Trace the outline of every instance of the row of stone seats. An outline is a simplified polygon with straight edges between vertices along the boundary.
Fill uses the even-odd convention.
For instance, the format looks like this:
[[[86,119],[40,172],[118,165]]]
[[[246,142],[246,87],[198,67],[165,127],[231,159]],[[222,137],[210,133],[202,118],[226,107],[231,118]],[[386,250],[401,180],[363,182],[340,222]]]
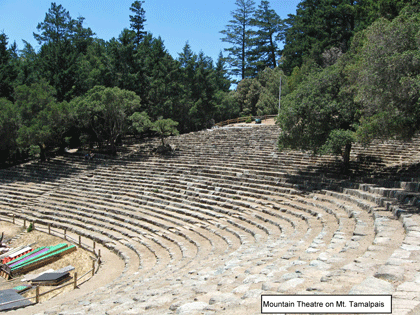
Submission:
[[[360,205],[361,203],[360,202],[357,202],[358,205]],[[363,203],[362,204],[363,204]],[[360,233],[360,232],[359,232]]]
[[[407,149],[407,145],[401,142],[395,141],[389,141],[380,147],[379,144],[373,146],[373,149],[367,149],[355,144],[352,156],[354,161],[358,161],[358,156],[361,156],[364,160],[365,156],[367,159],[367,163],[357,162],[357,165],[364,166],[365,169],[367,165],[372,165],[372,158],[381,160],[380,165],[383,166],[407,160],[406,155],[410,160],[410,154],[402,155],[399,152]],[[218,132],[218,130],[208,133],[206,138],[204,132],[201,141],[197,142],[193,146],[189,145],[185,146],[186,150],[190,150],[194,151],[195,147],[200,148],[200,146],[205,147],[208,142],[212,140],[214,134]],[[274,148],[278,134],[278,128],[276,132],[271,133],[267,132],[266,136],[271,139],[271,147]],[[416,144],[419,140],[416,138],[410,146],[410,148],[416,149],[417,148]],[[182,138],[181,138],[173,143],[179,146],[177,147],[182,147]],[[334,161],[330,158],[327,158],[323,157],[323,162]],[[208,146],[208,152],[212,153],[212,146]],[[243,134],[238,134],[238,139],[244,136]],[[255,150],[253,147],[248,153]],[[213,144],[217,146],[217,141]],[[249,129],[244,129],[248,132]],[[274,126],[273,130],[276,130]]]
[[[408,314],[412,311],[416,313],[420,307],[420,300],[414,284],[420,277],[420,275],[415,266],[415,262],[418,261],[420,254],[420,233],[420,219],[418,215],[401,213],[400,218],[406,233],[401,233],[401,225],[388,209],[389,198],[384,199],[383,195],[389,188],[380,187],[377,185],[365,185],[359,185],[359,189],[344,190],[342,198],[350,201],[352,200],[360,204],[375,217],[375,227],[376,237],[373,244],[367,253],[353,264],[347,267],[351,270],[363,270],[364,273],[372,264],[373,253],[380,255],[387,251],[391,254],[384,263],[379,264],[376,258],[373,262],[376,268],[376,272],[361,283],[353,287],[350,293],[355,294],[370,292],[380,294],[393,294],[393,313],[402,314]],[[393,247],[392,253],[388,250]],[[357,268],[357,264],[362,264],[358,267]]]
[[[101,180],[98,181],[101,182]]]
[[[41,197],[23,211],[34,218],[72,228],[78,233],[91,234],[117,250],[126,260],[126,272],[112,284],[86,296],[83,301],[90,301],[70,310],[77,312],[101,312],[102,307],[110,314],[129,312],[131,308],[144,313],[182,313],[183,306],[195,298],[207,305],[209,313],[217,313],[224,306],[236,312],[244,306],[258,311],[260,293],[280,292],[297,293],[311,291],[327,293],[342,293],[347,290],[363,290],[365,281],[382,272],[380,268],[401,250],[404,240],[395,238],[388,240],[389,235],[403,235],[400,223],[390,218],[392,213],[374,203],[379,200],[347,189],[340,192],[323,191],[319,193],[301,194],[296,188],[296,184],[287,184],[282,163],[272,163],[269,168],[251,169],[265,159],[269,151],[252,152],[259,145],[249,142],[243,154],[230,155],[230,150],[223,147],[225,142],[238,145],[238,132],[223,131],[217,138],[219,149],[226,155],[213,154],[208,147],[208,158],[200,159],[201,151],[186,152],[181,145],[188,145],[191,151],[202,141],[188,142],[186,138],[195,138],[193,133],[180,142],[178,155],[168,158],[144,156],[144,152],[134,154],[91,171],[87,175],[83,173],[54,189],[48,197]],[[248,130],[250,137],[258,138],[264,129],[258,129],[258,137]],[[296,158],[305,159],[305,153],[295,153]],[[64,311],[70,306],[65,304],[55,308]],[[408,287],[400,287],[399,293],[407,292]],[[212,164],[218,157],[222,162]],[[301,180],[302,187],[308,184]],[[283,158],[277,155],[277,162]]]
[[[8,200],[7,203],[1,203],[5,206],[10,205],[20,206],[32,200],[53,189],[64,182],[69,180],[73,175],[77,175],[87,170],[87,164],[77,156],[69,156],[64,159],[59,157],[48,162],[41,163],[37,162],[32,162],[6,169],[0,170],[0,176],[4,184],[0,188],[0,200]],[[12,203],[11,199],[15,200]]]

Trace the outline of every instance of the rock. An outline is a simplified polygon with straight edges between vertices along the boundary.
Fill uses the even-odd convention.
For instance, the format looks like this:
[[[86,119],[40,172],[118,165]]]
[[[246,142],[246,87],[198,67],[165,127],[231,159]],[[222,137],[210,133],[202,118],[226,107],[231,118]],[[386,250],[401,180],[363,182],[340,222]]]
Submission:
[[[236,296],[232,293],[223,293],[223,294],[212,296],[209,301],[209,305],[217,304],[218,303],[227,304],[231,304],[234,302],[238,302],[238,300]]]
[[[251,275],[247,277],[243,280],[244,285],[245,284],[251,283],[249,284],[255,283],[259,283],[267,280],[267,277],[263,275]]]
[[[285,274],[280,278],[284,281],[285,281],[301,277],[299,273],[293,272],[294,273],[289,273]]]
[[[319,280],[322,282],[327,282],[333,280],[329,277],[324,276]]]
[[[292,262],[291,265],[292,266],[303,265],[307,264],[307,262],[302,260],[296,260]]]
[[[183,305],[179,307],[176,311],[176,314],[180,314],[181,315],[186,314],[190,314],[194,311],[200,311],[205,309],[208,305],[207,303],[201,302],[194,302],[190,303],[184,304]]]
[[[241,285],[232,290],[233,293],[243,294],[249,290],[250,285],[244,284],[245,285]]]
[[[414,261],[412,260],[403,259],[395,258],[389,258],[386,263],[386,265],[396,266],[400,266],[409,263],[414,263]]]
[[[173,304],[168,308],[172,311],[176,311],[174,310],[178,309],[180,304],[178,303],[174,303],[176,304]]]
[[[399,291],[416,292],[417,295],[420,291],[420,286],[415,282],[406,282],[404,283],[403,283],[399,286],[398,286],[397,290]]]
[[[420,246],[416,245],[414,245],[403,244],[401,245],[401,249],[403,249],[409,251],[420,251]]]
[[[285,282],[280,285],[277,291],[280,292],[285,292],[305,282],[305,279],[299,278],[295,278],[297,279],[292,279]]]
[[[328,254],[324,252],[322,253],[318,256],[318,260],[325,262],[326,261],[330,258]]]
[[[378,279],[374,277],[369,277],[361,283],[359,285],[353,286],[349,293],[350,294],[391,294],[395,291],[393,285],[390,283],[384,280]]]
[[[262,286],[262,290],[265,291],[275,291],[275,285],[271,283],[263,283]]]
[[[322,270],[326,270],[330,268],[331,266],[328,264],[322,261],[318,260],[314,260],[310,262],[309,266],[312,267]]]
[[[360,226],[356,225],[356,227],[353,233],[353,235],[358,236],[365,236],[367,235],[365,231],[365,227],[364,226]]]
[[[260,297],[263,292],[262,290],[258,289],[253,289],[255,290],[251,290],[245,293],[241,298],[242,299],[252,298],[256,298]]]
[[[404,268],[399,267],[390,265],[384,265],[379,268],[379,270],[375,273],[374,277],[381,279],[392,281],[402,281],[404,278]]]

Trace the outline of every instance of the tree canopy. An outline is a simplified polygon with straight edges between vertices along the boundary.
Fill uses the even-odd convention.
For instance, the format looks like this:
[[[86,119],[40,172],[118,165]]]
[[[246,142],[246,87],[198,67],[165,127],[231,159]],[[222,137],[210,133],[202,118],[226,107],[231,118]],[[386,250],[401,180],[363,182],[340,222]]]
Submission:
[[[166,134],[164,128],[183,133],[211,127],[215,122],[240,116],[278,114],[278,122],[283,131],[280,137],[280,147],[308,149],[318,153],[340,153],[348,163],[352,142],[358,141],[368,145],[372,139],[409,138],[418,131],[420,124],[419,95],[420,88],[419,23],[419,0],[368,0],[364,1],[342,0],[301,0],[295,13],[283,20],[270,6],[269,0],[261,0],[258,6],[251,0],[235,0],[236,9],[231,13],[232,18],[220,33],[230,46],[214,61],[202,52],[194,52],[188,41],[177,56],[173,57],[166,50],[163,39],[145,31],[146,14],[143,1],[134,1],[128,9],[127,27],[121,30],[118,36],[106,41],[96,37],[92,30],[84,25],[84,17],[73,18],[63,6],[53,2],[33,34],[40,46],[37,50],[25,40],[23,50],[18,50],[16,43],[9,43],[7,34],[0,32],[0,162],[25,158],[37,150],[44,159],[49,151],[62,150],[65,146],[96,145],[110,148],[115,154],[119,137],[129,134],[139,137],[144,133]],[[280,81],[282,101],[279,114],[279,94]],[[231,82],[238,84],[231,90]]]
[[[109,143],[112,153],[116,153],[116,142],[118,137],[123,135],[129,127],[127,118],[140,109],[140,98],[133,92],[119,89],[118,87],[111,88],[107,88],[103,86],[95,86],[84,95],[73,100],[72,104],[77,110],[78,120],[82,128],[85,128],[88,132],[92,132],[96,138],[101,143]]]
[[[400,12],[399,16],[390,21],[381,17],[365,30],[356,34],[348,51],[342,55],[332,64],[324,67],[314,64],[305,70],[306,74],[295,86],[294,90],[285,97],[277,120],[282,130],[279,141],[280,148],[295,148],[311,150],[316,153],[342,153],[346,167],[348,167],[351,144],[357,141],[367,145],[374,139],[389,139],[394,137],[408,139],[420,130],[420,80],[420,61],[418,36],[420,29],[418,8],[409,6]]]

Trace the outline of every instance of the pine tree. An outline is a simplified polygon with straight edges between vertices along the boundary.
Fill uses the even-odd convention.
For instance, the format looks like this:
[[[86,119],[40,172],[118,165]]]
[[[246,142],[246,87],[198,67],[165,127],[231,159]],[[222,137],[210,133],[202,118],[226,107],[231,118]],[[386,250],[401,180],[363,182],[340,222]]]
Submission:
[[[107,45],[109,61],[112,71],[111,70],[112,85],[124,89],[135,91],[138,84],[136,76],[137,70],[137,64],[135,56],[136,51],[135,48],[135,32],[125,28],[118,37],[118,39],[112,38]]]
[[[40,70],[43,75],[56,90],[58,101],[67,100],[84,92],[83,88],[84,84],[76,84],[78,79],[76,75],[77,71],[77,66],[79,57],[86,52],[88,46],[92,41],[93,33],[90,28],[83,28],[83,22],[84,18],[80,17],[76,20],[72,19],[69,13],[60,5],[52,3],[50,8],[46,14],[44,21],[38,24],[37,29],[40,33],[33,33],[34,37],[42,47],[39,54],[39,64]]]
[[[0,163],[7,161],[16,151],[18,147],[17,144],[18,130],[19,126],[18,122],[19,114],[17,109],[15,105],[10,101],[5,98],[0,98]]]
[[[353,0],[304,0],[298,4],[296,15],[290,15],[286,21],[287,25],[285,33],[285,44],[282,56],[283,60],[282,67],[289,75],[296,66],[300,67],[306,58],[314,60],[317,64],[322,65],[322,53],[325,51],[334,47],[338,49],[342,52],[346,52],[350,44],[350,40],[354,34],[355,30],[365,23],[362,13],[362,7],[366,3]]]
[[[40,45],[49,42],[58,43],[69,37],[72,31],[75,21],[71,17],[68,10],[67,12],[61,5],[57,5],[54,1],[45,16],[44,22],[38,23],[37,30],[41,32],[40,34],[33,33],[34,37]]]
[[[257,73],[263,70],[267,67],[274,68],[277,66],[277,60],[279,57],[279,50],[276,42],[284,38],[284,23],[274,10],[270,9],[269,1],[262,0],[255,13],[254,17],[251,21],[251,25],[257,28],[253,41],[254,48],[251,52],[252,57],[252,61],[255,65]]]
[[[5,97],[11,100],[13,92],[13,83],[17,76],[17,73],[14,61],[16,45],[15,44],[11,47],[7,47],[8,43],[8,39],[6,34],[0,32],[0,97]]]
[[[39,68],[38,66],[39,58],[31,44],[24,40],[23,39],[24,45],[24,49],[20,50],[19,59],[19,76],[18,80],[19,84],[24,84],[29,85],[38,81],[39,79]]]
[[[223,57],[223,53],[220,51],[216,65],[215,69],[216,73],[216,78],[215,78],[217,87],[220,91],[221,90],[225,92],[228,92],[231,84],[230,80],[228,76],[227,71],[225,68],[225,58]]]
[[[226,59],[230,66],[230,74],[234,76],[240,76],[241,80],[247,77],[250,77],[254,75],[252,68],[249,61],[249,54],[252,44],[251,37],[252,39],[253,32],[251,28],[251,22],[255,9],[255,2],[252,0],[236,0],[237,9],[231,12],[233,18],[226,27],[227,29],[220,32],[222,34],[226,36],[221,41],[232,44],[232,47],[224,49],[230,53]]]
[[[144,29],[144,24],[146,21],[145,15],[145,11],[142,7],[143,2],[145,1],[139,1],[137,0],[132,3],[130,10],[135,14],[129,16],[130,18],[130,23],[131,21],[130,27],[136,32],[135,43],[138,45],[142,40],[146,34],[146,32],[142,30]]]

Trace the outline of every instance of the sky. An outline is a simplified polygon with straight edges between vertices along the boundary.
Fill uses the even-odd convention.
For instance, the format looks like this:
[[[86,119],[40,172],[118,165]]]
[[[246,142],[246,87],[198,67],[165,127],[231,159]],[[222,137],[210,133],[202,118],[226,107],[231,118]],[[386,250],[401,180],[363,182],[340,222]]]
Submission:
[[[210,1],[180,0],[145,0],[143,7],[146,13],[145,30],[152,33],[154,37],[161,37],[167,50],[176,59],[187,41],[195,53],[202,51],[216,63],[219,53],[230,45],[221,41],[223,35],[219,32],[224,29],[232,17],[231,12],[236,9],[235,0],[214,0]],[[134,0],[63,0],[55,1],[57,5],[61,4],[69,12],[71,17],[75,19],[80,16],[85,18],[84,27],[90,27],[97,37],[108,41],[113,37],[117,38],[123,29],[130,27],[129,15],[133,13],[129,9]],[[52,1],[38,0],[0,0],[0,32],[4,32],[8,37],[10,46],[15,40],[19,49],[24,49],[22,39],[27,41],[38,51],[39,45],[33,36],[33,32],[37,32],[37,24],[43,21]],[[287,14],[295,14],[297,5],[301,0],[271,0],[270,5],[281,18],[287,18]],[[256,0],[256,8],[261,0]]]

